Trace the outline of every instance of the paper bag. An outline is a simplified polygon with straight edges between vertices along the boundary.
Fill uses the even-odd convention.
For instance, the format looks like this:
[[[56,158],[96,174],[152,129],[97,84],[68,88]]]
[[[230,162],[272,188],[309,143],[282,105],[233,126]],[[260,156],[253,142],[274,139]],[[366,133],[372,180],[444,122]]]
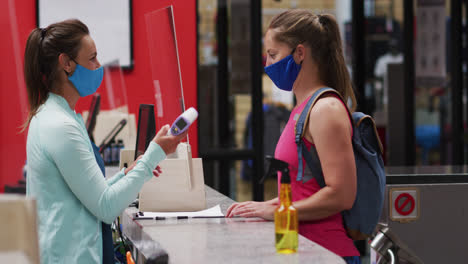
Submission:
[[[159,164],[162,172],[158,177],[154,177],[149,181],[145,183],[139,195],[139,211],[175,212],[180,211],[197,211],[206,209],[205,187],[203,170],[202,159],[198,158],[191,158],[190,146],[185,143],[181,143],[178,147],[177,154],[170,156]],[[121,164],[126,163],[131,164],[131,162],[121,159]],[[127,153],[123,156],[131,157],[132,153]]]
[[[160,212],[171,211],[196,211],[206,209],[205,191],[202,161],[200,158],[191,159],[192,167],[192,172],[189,176],[189,161],[182,159],[167,159],[160,163],[162,172],[159,177],[154,177],[149,181],[145,183],[140,193],[139,206],[139,211],[156,211]]]

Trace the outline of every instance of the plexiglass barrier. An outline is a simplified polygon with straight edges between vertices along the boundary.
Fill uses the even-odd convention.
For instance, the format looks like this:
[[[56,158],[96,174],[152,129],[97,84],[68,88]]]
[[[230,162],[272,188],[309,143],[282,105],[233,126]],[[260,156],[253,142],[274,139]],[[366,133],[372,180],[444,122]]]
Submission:
[[[104,105],[108,105],[110,110],[118,110],[128,114],[128,102],[126,90],[126,85],[124,79],[122,69],[119,60],[113,60],[104,66],[104,71],[103,84],[101,87],[105,88],[100,91],[103,96]]]
[[[171,125],[178,116],[185,111],[182,82],[179,59],[173,9],[172,5],[149,13],[148,12],[145,16],[148,39],[148,43],[152,76],[152,82],[154,90],[156,117],[156,130],[158,131],[163,125],[167,124]]]
[[[122,148],[127,148],[132,149],[135,147],[136,135],[136,119],[134,114],[129,114],[128,107],[128,100],[126,86],[122,70],[120,66],[119,60],[116,59],[104,65],[104,74],[103,81],[100,87],[97,91],[100,95],[100,102],[97,108],[97,114],[95,106],[93,109],[94,99],[90,107],[90,112],[96,115],[96,121],[95,128],[90,136],[98,146],[103,148],[101,152],[106,153],[104,149],[115,144]],[[84,111],[83,115],[86,125],[90,119],[88,111]],[[106,160],[106,155],[103,155],[106,163],[117,163],[117,157],[115,157],[113,162]]]

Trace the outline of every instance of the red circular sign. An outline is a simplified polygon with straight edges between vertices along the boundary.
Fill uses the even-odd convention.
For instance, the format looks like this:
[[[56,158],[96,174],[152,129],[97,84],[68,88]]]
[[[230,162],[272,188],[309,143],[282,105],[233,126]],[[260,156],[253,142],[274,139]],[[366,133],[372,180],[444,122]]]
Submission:
[[[395,200],[394,205],[396,211],[401,215],[406,216],[412,213],[415,207],[415,201],[413,197],[409,194],[407,193],[403,193],[399,195],[398,196]],[[410,207],[405,209],[409,202],[410,205],[408,206]],[[402,201],[401,205],[400,202],[400,201]]]

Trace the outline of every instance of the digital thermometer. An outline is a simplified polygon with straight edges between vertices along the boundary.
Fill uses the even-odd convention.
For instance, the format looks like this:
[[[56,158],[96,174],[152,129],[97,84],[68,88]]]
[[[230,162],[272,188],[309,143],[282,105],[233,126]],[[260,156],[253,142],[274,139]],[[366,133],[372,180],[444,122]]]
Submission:
[[[187,130],[192,123],[196,120],[198,116],[198,112],[192,107],[190,107],[175,120],[170,129],[170,133],[175,136],[181,134]]]

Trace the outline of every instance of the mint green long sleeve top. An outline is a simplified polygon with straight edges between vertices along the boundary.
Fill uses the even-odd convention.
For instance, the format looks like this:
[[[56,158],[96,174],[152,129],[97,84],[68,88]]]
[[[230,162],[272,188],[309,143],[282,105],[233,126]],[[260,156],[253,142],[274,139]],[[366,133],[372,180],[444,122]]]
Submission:
[[[143,156],[126,176],[123,170],[106,181],[95,159],[93,151],[82,117],[71,109],[64,98],[50,92],[48,98],[30,122],[27,140],[27,195],[37,199],[40,254],[42,264],[57,263],[102,263],[102,241],[101,222],[110,223],[135,199],[143,184],[153,176],[152,172],[160,161],[167,156],[159,145],[152,142]]]

